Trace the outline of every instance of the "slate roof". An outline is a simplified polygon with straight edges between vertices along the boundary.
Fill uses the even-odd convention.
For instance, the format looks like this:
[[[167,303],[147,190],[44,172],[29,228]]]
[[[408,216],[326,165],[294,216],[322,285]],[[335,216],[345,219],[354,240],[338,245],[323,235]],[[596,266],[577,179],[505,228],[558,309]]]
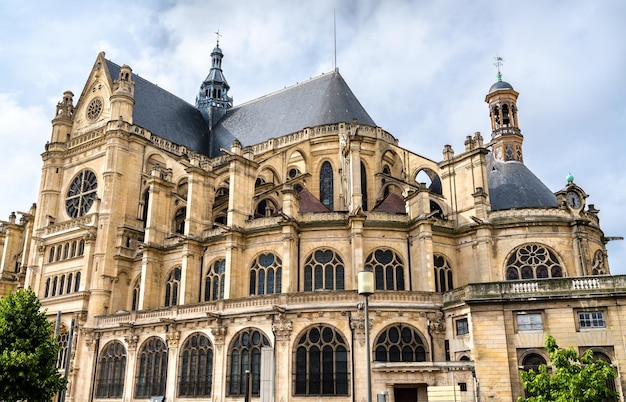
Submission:
[[[217,155],[220,148],[230,149],[232,142],[236,138],[245,146],[256,144],[271,138],[285,135],[313,126],[343,122],[351,122],[355,117],[360,124],[376,126],[373,120],[358,101],[338,71],[333,71],[285,89],[231,108],[212,130],[211,156]]]
[[[135,83],[135,102],[133,112],[133,124],[143,127],[151,132],[172,142],[186,147],[194,151],[204,154],[209,154],[209,132],[208,127],[199,110],[194,106],[165,90],[133,73],[131,78]],[[106,59],[108,69],[114,81],[119,77],[120,66]]]
[[[394,193],[389,193],[388,196],[373,208],[372,211],[379,212],[384,212],[398,214],[406,214],[406,204],[403,198],[398,195]]]
[[[488,192],[492,210],[500,210],[516,208],[541,207],[557,207],[556,197],[541,180],[534,175],[523,163],[516,161],[499,161],[494,159],[493,154],[490,153],[487,158]]]
[[[504,89],[513,89],[512,85],[510,83],[503,81],[498,81],[491,86],[488,92],[489,93],[493,92],[497,90]]]
[[[322,212],[329,212],[329,209],[318,200],[310,191],[304,188],[298,193],[300,199],[299,204],[299,213]]]

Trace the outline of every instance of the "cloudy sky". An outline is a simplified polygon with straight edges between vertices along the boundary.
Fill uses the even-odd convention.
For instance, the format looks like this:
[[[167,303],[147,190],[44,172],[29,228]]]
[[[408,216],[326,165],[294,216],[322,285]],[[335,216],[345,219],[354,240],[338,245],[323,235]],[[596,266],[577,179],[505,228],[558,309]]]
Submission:
[[[0,220],[6,220],[11,211],[26,211],[36,199],[40,179],[41,153],[50,135],[55,106],[66,89],[75,92],[77,101],[98,53],[103,50],[109,60],[131,66],[134,72],[192,103],[210,67],[210,53],[216,42],[215,30],[221,32],[220,44],[225,56],[223,65],[236,105],[334,69],[333,12],[336,16],[336,56],[338,69],[376,123],[399,139],[403,146],[439,162],[445,143],[462,152],[465,137],[479,131],[489,139],[490,127],[485,95],[496,79],[495,55],[503,57],[502,75],[519,93],[519,119],[524,139],[525,163],[553,192],[565,187],[568,171],[589,195],[587,202],[599,209],[602,226],[606,236],[626,236],[626,103],[624,93],[626,86],[626,3],[622,0],[505,1],[415,0],[215,1],[211,0],[183,1],[20,1],[0,0]],[[626,274],[626,241],[613,241],[607,245],[612,272]]]

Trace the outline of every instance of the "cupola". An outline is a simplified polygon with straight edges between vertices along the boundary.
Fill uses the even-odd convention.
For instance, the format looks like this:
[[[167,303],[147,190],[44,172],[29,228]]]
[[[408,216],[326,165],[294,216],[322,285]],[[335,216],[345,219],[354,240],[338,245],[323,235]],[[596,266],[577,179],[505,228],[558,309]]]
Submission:
[[[523,137],[519,128],[518,119],[517,100],[519,93],[514,90],[512,85],[502,80],[502,74],[500,70],[503,61],[501,57],[496,57],[496,65],[498,69],[497,80],[490,88],[485,100],[489,104],[492,132],[492,148],[495,159],[506,161],[516,161],[523,162],[523,156],[522,147]]]

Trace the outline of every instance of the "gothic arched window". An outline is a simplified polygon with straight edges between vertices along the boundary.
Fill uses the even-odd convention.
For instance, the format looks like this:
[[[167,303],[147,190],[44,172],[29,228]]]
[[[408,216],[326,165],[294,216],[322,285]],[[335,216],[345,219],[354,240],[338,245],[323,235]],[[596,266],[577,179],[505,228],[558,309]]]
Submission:
[[[96,380],[96,398],[122,398],[123,394],[127,353],[122,343],[118,341],[114,341],[107,344],[103,349],[98,358]]]
[[[69,335],[67,331],[63,331],[58,333],[57,341],[59,348],[57,356],[57,363],[56,365],[57,369],[64,369],[66,365],[67,349],[68,347]]]
[[[224,298],[225,274],[225,259],[219,259],[209,266],[205,278],[204,301],[212,301]]]
[[[77,272],[76,274],[74,288],[74,292],[78,292],[80,287],[81,277],[81,272]]]
[[[245,393],[245,375],[246,371],[250,371],[251,381],[250,391],[252,396],[259,396],[260,392],[261,349],[265,346],[270,346],[268,338],[258,330],[251,328],[247,328],[238,333],[232,342],[229,350],[228,359],[229,368],[228,391],[228,396],[243,396]]]
[[[65,275],[61,275],[59,285],[59,295],[61,295],[64,293],[65,289],[65,279],[66,279]]]
[[[344,290],[344,263],[340,255],[331,250],[325,249],[315,250],[305,261],[304,270],[304,291],[327,290]]]
[[[348,353],[347,344],[341,334],[333,328],[320,324],[309,329],[298,340],[295,353],[295,395],[349,395]]]
[[[436,254],[433,257],[434,273],[436,292],[446,292],[453,289],[453,278],[451,266],[449,262],[445,256]]]
[[[549,278],[563,277],[563,272],[558,259],[554,253],[541,244],[525,244],[515,249],[511,254],[507,262],[506,271],[505,276],[507,280],[518,280]]]
[[[361,185],[362,203],[362,207],[363,211],[367,211],[368,209],[368,201],[367,180],[367,172],[364,164],[361,161]]]
[[[211,396],[213,371],[213,348],[209,339],[206,335],[199,333],[195,333],[188,337],[182,347],[180,352],[178,394],[181,397],[207,397]]]
[[[175,233],[180,234],[184,234],[185,229],[186,209],[185,207],[184,207],[177,210],[174,219],[174,229]]]
[[[181,275],[181,268],[175,268],[169,275],[165,287],[165,296],[164,305],[165,307],[174,306],[178,304],[178,294],[180,285]]]
[[[417,330],[413,327],[402,324],[398,324],[387,328],[377,337],[374,348],[374,360],[380,362],[422,362],[427,360],[427,346]]]
[[[261,254],[253,261],[250,272],[250,295],[259,295],[281,293],[282,281],[282,262],[280,258],[271,253]]]
[[[135,282],[132,291],[131,311],[135,311],[138,309],[139,305],[140,288],[141,284],[141,277],[139,277]]]
[[[165,390],[167,375],[167,360],[168,352],[167,347],[164,341],[157,337],[153,337],[145,341],[138,354],[137,370],[137,374],[135,386],[135,398],[147,398],[153,396],[160,396],[165,394]]]
[[[71,273],[68,275],[67,286],[66,293],[71,293],[72,289],[73,279],[73,273]]]
[[[329,210],[333,211],[333,197],[334,193],[333,186],[333,170],[330,162],[326,161],[321,165],[320,176],[320,200],[324,206],[326,206]]]
[[[387,249],[378,249],[370,254],[366,259],[364,265],[365,269],[373,271],[375,275],[375,282],[376,290],[405,290],[404,272],[404,268],[402,260],[394,251]]]
[[[147,226],[148,214],[149,203],[150,193],[148,189],[146,189],[144,193],[142,198],[142,202],[140,205],[140,219],[143,223],[143,227],[145,228]]]

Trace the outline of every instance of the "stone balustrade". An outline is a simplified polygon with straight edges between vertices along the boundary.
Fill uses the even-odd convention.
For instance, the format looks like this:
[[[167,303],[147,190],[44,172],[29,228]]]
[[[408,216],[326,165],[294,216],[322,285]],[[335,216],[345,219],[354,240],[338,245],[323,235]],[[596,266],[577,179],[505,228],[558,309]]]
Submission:
[[[470,284],[447,293],[444,296],[444,303],[450,303],[473,300],[490,300],[534,298],[548,297],[552,298],[561,297],[570,297],[582,294],[591,295],[600,295],[604,293],[626,293],[626,275],[602,275],[604,276],[560,278],[529,280],[510,281],[474,284]]]

